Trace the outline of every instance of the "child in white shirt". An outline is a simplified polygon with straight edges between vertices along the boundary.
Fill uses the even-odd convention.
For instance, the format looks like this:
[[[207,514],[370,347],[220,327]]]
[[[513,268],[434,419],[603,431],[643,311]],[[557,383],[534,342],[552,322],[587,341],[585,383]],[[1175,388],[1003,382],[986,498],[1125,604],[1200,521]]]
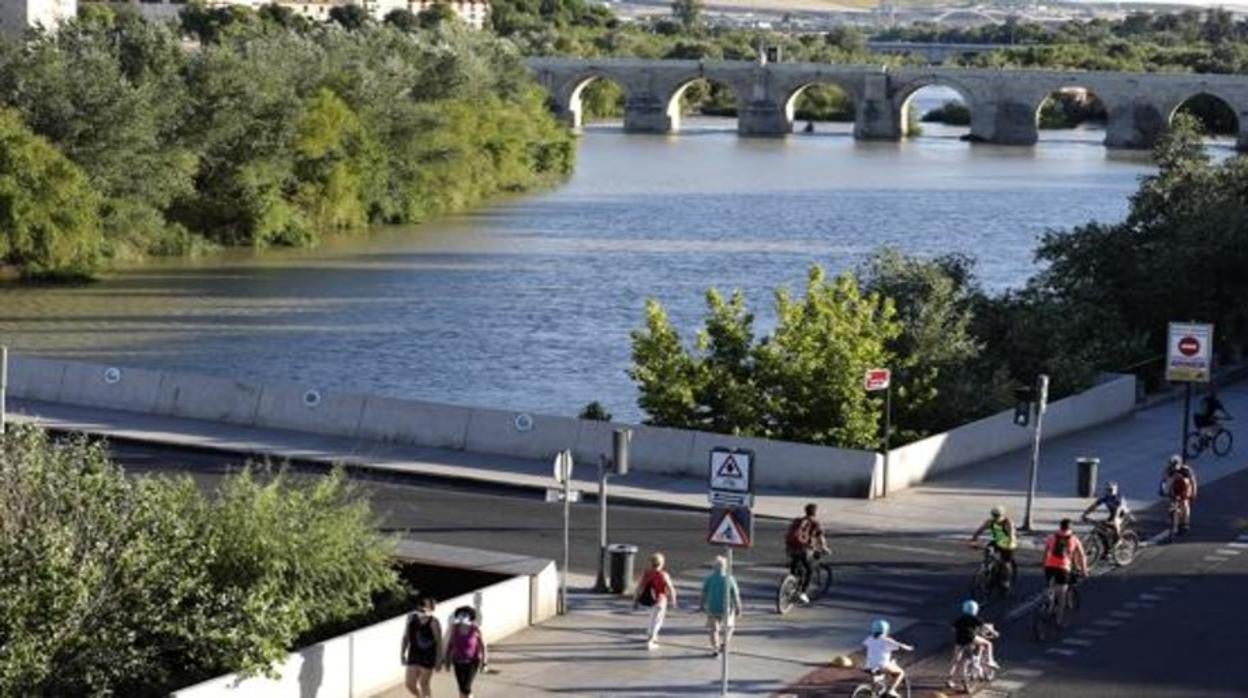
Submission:
[[[866,650],[865,669],[870,670],[884,671],[893,680],[886,695],[892,698],[901,698],[897,690],[905,678],[905,672],[897,663],[892,656],[895,651],[913,651],[913,647],[897,641],[889,636],[890,625],[887,620],[879,619],[873,622],[871,630],[872,635],[864,640],[863,644]]]

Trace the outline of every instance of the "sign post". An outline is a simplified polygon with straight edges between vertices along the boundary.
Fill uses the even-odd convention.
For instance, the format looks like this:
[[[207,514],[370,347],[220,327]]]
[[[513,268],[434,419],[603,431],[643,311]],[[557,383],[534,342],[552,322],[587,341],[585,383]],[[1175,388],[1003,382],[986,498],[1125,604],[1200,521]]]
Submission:
[[[0,435],[5,435],[5,426],[7,419],[6,407],[7,389],[8,367],[8,353],[7,346],[0,346]]]
[[[1043,416],[1047,408],[1049,378],[1047,374],[1041,374],[1037,377],[1036,394],[1035,423],[1033,437],[1033,446],[1031,456],[1029,472],[1029,481],[1024,520],[1019,530],[1029,531],[1033,529],[1032,511],[1038,477],[1038,464],[1041,440]]]
[[[712,505],[708,543],[723,546],[727,562],[725,574],[732,575],[734,548],[752,548],[754,533],[752,510],[755,459],[752,451],[737,449],[716,448],[711,451],[708,478],[708,498]],[[731,634],[728,629],[729,614],[733,613],[731,594],[725,597],[725,609],[720,695],[728,696]]]
[[[865,391],[872,392],[885,390],[885,404],[884,427],[882,440],[883,458],[883,481],[880,496],[885,498],[888,492],[891,436],[891,371],[887,368],[867,369],[864,380]]]
[[[1184,407],[1182,413],[1180,453],[1185,461],[1188,456],[1187,444],[1189,429],[1192,383],[1206,383],[1210,381],[1212,369],[1212,350],[1214,325],[1205,323],[1172,323],[1168,325],[1166,376],[1167,381],[1185,383]]]
[[[632,432],[628,429],[616,429],[613,433],[613,457],[609,459],[605,454],[600,455],[599,464],[599,516],[600,551],[597,576],[594,591],[600,593],[608,592],[607,575],[607,548],[608,544],[607,521],[607,478],[611,475],[624,475],[628,473],[629,455],[629,448]]]
[[[574,498],[579,492],[574,493],[571,489],[573,462],[571,450],[565,450],[558,453],[554,461],[554,471],[556,482],[562,484],[562,491],[554,491],[555,496],[563,501],[563,563],[561,571],[558,613],[562,615],[567,613],[567,578],[570,555],[570,506]],[[548,502],[552,493],[548,491]]]

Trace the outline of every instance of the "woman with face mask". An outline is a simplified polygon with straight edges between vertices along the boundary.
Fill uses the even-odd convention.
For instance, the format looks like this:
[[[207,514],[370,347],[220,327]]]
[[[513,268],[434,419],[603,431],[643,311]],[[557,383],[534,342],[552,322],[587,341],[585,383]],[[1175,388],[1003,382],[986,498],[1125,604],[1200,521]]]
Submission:
[[[477,623],[476,611],[471,607],[465,606],[455,610],[451,620],[451,626],[448,636],[445,666],[453,669],[459,689],[460,698],[472,698],[472,688],[477,674],[487,663],[487,652],[485,640]]]
[[[428,698],[432,696],[431,679],[441,657],[442,633],[440,621],[433,615],[436,607],[434,599],[426,596],[419,600],[416,611],[409,616],[401,647],[402,661],[406,667],[405,683],[409,692],[417,698]]]

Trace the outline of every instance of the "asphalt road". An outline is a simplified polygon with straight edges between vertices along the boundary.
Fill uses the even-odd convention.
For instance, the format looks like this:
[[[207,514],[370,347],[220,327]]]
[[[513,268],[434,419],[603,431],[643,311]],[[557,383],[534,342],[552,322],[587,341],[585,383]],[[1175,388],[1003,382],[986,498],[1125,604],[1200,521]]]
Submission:
[[[1084,696],[1135,698],[1224,698],[1248,696],[1248,663],[1243,660],[1248,644],[1248,603],[1244,593],[1248,586],[1248,510],[1243,503],[1248,496],[1248,472],[1241,472],[1203,488],[1195,510],[1192,534],[1173,544],[1150,547],[1130,566],[1099,577],[1081,586],[1083,605],[1062,637],[1042,644],[1031,635],[1031,614],[1001,628],[1004,632],[996,653],[1005,670],[997,681],[980,695],[1049,698]],[[911,668],[918,686],[934,691],[947,668],[948,654],[942,650]]]

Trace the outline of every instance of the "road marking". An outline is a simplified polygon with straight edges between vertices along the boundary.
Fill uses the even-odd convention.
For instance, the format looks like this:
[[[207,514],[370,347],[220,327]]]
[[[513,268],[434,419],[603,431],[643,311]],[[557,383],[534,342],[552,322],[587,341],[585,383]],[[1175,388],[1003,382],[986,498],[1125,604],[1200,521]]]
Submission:
[[[853,600],[866,600],[873,599],[888,603],[912,604],[921,602],[923,598],[911,593],[897,592],[886,590],[878,590],[867,586],[844,585],[834,584],[825,598],[837,598],[848,597]]]
[[[1026,683],[1022,681],[997,679],[991,683],[991,688],[1004,691],[1008,694],[1008,693],[1021,690]]]
[[[892,578],[880,578],[871,580],[870,584],[874,586],[886,587],[911,592],[925,593],[930,593],[940,588],[939,586],[931,584],[927,584],[906,580],[900,580]]]
[[[1225,562],[1229,560],[1229,558],[1216,555],[1209,555],[1204,557],[1204,561],[1209,562],[1219,562],[1217,563]]]
[[[1047,648],[1047,653],[1052,654],[1057,654],[1068,657],[1072,657],[1078,655],[1078,650],[1058,647]]]
[[[1163,600],[1163,597],[1160,595],[1152,593],[1140,593],[1137,598],[1143,601],[1158,601]]]
[[[1237,542],[1232,542],[1225,544],[1231,548],[1240,548],[1238,549],[1248,548],[1248,542],[1241,542],[1235,541]]]
[[[1038,678],[1044,674],[1044,671],[1035,669],[1019,668],[1011,668],[1005,672],[1007,675],[1019,677],[1028,680]]]
[[[1092,622],[1094,624],[1102,627],[1113,628],[1120,627],[1123,623],[1119,620],[1109,619],[1098,619]]]
[[[1123,608],[1130,609],[1139,609],[1141,606],[1141,604],[1136,602],[1127,602],[1123,604]]]
[[[1239,555],[1243,551],[1234,549],[1224,548],[1216,551],[1219,555],[1230,556]]]
[[[1128,619],[1133,618],[1135,614],[1133,612],[1127,611],[1116,610],[1110,612],[1110,615],[1116,618],[1123,619]]]
[[[1089,647],[1093,644],[1093,640],[1088,640],[1077,638],[1067,638],[1061,641],[1063,644],[1081,647]]]
[[[1178,587],[1172,586],[1158,586],[1154,588],[1154,591],[1161,593],[1169,593],[1179,591]]]
[[[942,550],[936,550],[912,546],[901,545],[880,543],[869,543],[868,546],[881,549],[947,557],[963,557],[964,555],[960,552],[956,553]]]
[[[1092,637],[1105,637],[1108,633],[1107,631],[1089,628],[1079,630],[1077,634]]]

